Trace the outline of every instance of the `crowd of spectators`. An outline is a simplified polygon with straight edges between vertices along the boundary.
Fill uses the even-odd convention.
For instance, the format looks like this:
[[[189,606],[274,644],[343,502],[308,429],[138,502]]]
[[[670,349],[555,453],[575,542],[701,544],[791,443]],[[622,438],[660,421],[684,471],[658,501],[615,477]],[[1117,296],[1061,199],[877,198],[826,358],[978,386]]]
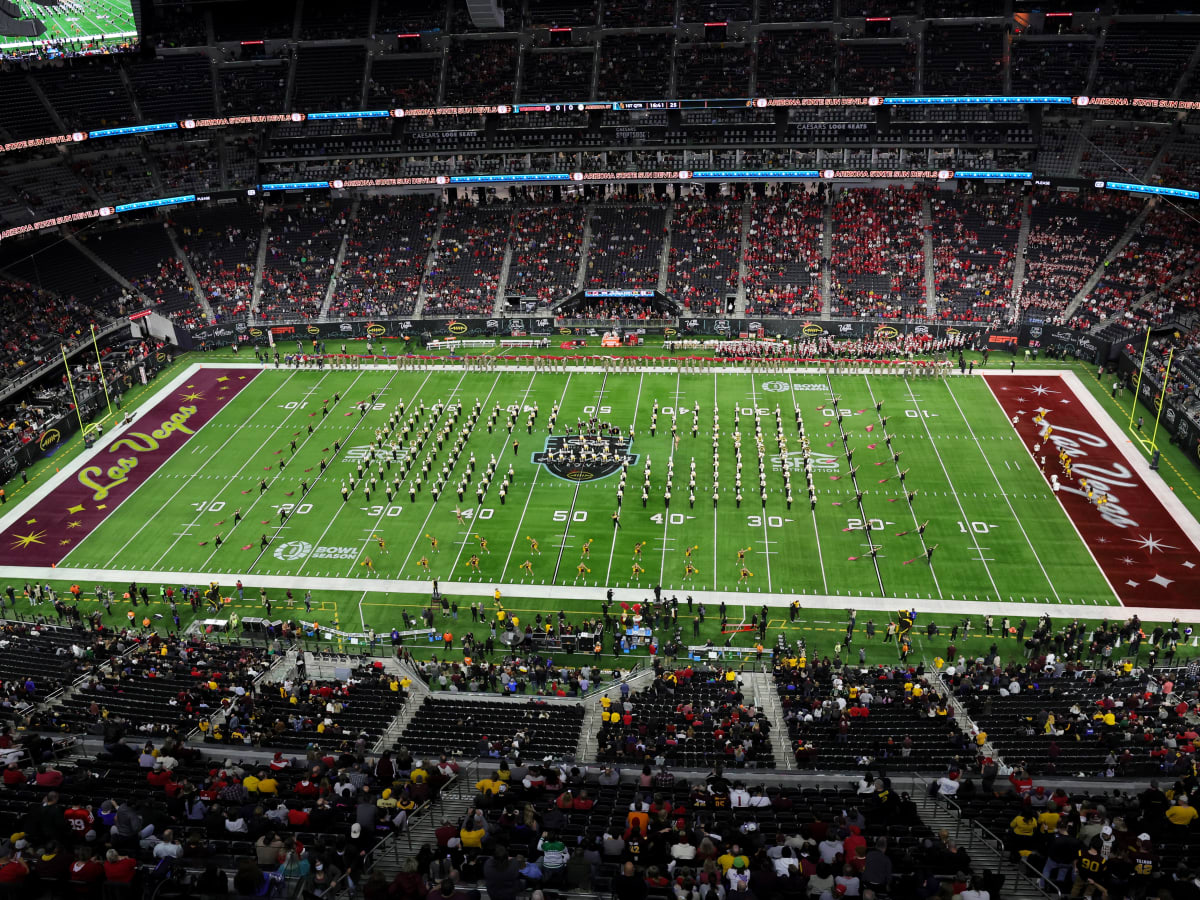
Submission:
[[[838,87],[840,92],[854,96],[879,95],[915,95],[917,66],[915,41],[902,44],[882,44],[843,42],[839,44],[838,65]]]
[[[1180,22],[1115,22],[1107,26],[1103,45],[1100,49],[1092,90],[1096,95],[1135,97],[1171,97],[1200,38],[1200,25]]]
[[[254,277],[262,227],[261,211],[248,205],[236,205],[217,209],[183,208],[173,211],[172,222],[175,226],[182,246],[218,321],[231,321],[247,317],[252,299]]]
[[[937,317],[945,320],[999,322],[1007,319],[1006,312],[1011,305],[1012,278],[1021,218],[1021,198],[1008,192],[980,195],[960,191],[950,195],[940,192],[931,199],[931,216],[933,233],[935,309]]]
[[[1066,40],[1042,40],[1014,38],[1011,45],[1010,69],[1013,91],[1073,95],[1086,91],[1088,72],[1095,48],[1095,38],[1079,35]]]
[[[978,95],[1003,91],[1003,58],[1005,51],[1005,33],[1002,25],[980,23],[969,25],[940,24],[930,23],[923,35],[924,55],[922,81],[924,92],[932,94],[953,94],[961,91],[964,84],[969,84],[972,92]]]
[[[1098,121],[1092,127],[1080,158],[1079,170],[1081,176],[1088,178],[1107,178],[1125,181],[1144,181],[1150,166],[1168,136],[1168,130],[1163,127],[1140,126],[1136,127],[1118,127],[1111,123],[1103,125]]]
[[[923,238],[920,224],[922,193],[919,189],[845,189],[838,192],[832,205],[832,315],[892,318],[923,313],[925,304]]]
[[[712,202],[696,198],[679,201],[675,204],[671,227],[671,240],[668,264],[668,291],[680,305],[693,314],[720,314],[724,308],[726,294],[738,292],[738,280],[742,206],[740,199],[735,196]]]
[[[543,206],[522,206],[516,211],[512,233],[512,256],[504,291],[511,301],[517,298],[535,298],[538,307],[549,307],[566,296],[573,290],[580,267],[585,210],[581,203]]]
[[[1145,201],[1137,196],[1117,196],[1100,192],[1064,193],[1041,188],[1032,197],[1024,283],[1021,287],[1020,304],[1022,318],[1043,321],[1058,320],[1102,260],[1112,242],[1123,232]]]
[[[423,309],[425,314],[438,316],[491,315],[495,305],[498,284],[514,212],[507,204],[478,204],[460,198],[458,202],[446,208],[444,221],[433,251],[433,257],[424,285],[425,297]]]
[[[580,50],[543,50],[526,52],[522,78],[521,102],[574,100],[591,98],[594,55],[590,47]]]
[[[585,283],[586,287],[657,287],[663,244],[665,237],[667,207],[657,202],[647,201],[633,204],[600,204],[595,207],[591,216],[591,240]]]
[[[1193,269],[1200,261],[1200,248],[1197,244],[1197,223],[1187,212],[1171,203],[1159,201],[1124,247],[1104,266],[1102,277],[1077,308],[1072,324],[1076,327],[1086,327],[1104,319],[1118,315],[1131,322],[1135,318],[1131,309],[1145,294],[1161,291],[1169,282]],[[1175,297],[1165,297],[1169,303],[1168,310],[1174,310]]]
[[[261,279],[262,295],[258,307],[259,316],[268,319],[296,316],[313,319],[320,313],[347,223],[345,205],[340,203],[317,202],[294,206],[284,204],[266,207],[265,220],[269,229]]]
[[[405,316],[413,314],[436,226],[438,210],[431,197],[392,198],[363,198],[347,235],[345,255],[330,306],[330,315],[369,318],[391,315]]]
[[[822,303],[820,291],[823,214],[825,209],[824,196],[814,191],[783,185],[771,196],[755,197],[752,203],[749,230],[746,238],[745,267],[746,313],[753,316],[776,316],[811,315],[820,312]]]

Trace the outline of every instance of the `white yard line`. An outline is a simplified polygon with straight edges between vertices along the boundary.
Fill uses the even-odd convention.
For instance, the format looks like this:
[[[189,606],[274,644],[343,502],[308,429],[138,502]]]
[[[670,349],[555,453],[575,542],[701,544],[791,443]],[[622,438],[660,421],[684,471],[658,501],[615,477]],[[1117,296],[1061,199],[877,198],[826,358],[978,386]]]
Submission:
[[[718,520],[719,506],[714,508],[713,517],[712,567],[712,581],[714,590],[717,590],[718,552]],[[714,395],[713,393],[714,407],[714,411],[719,408],[718,389],[718,383],[715,373],[713,379]],[[715,469],[714,473],[713,481],[720,481],[715,476]]]
[[[248,521],[249,515],[266,494],[260,491],[258,495],[252,500],[248,509],[243,517],[243,521]],[[306,435],[304,439],[304,444],[312,437],[316,435],[317,431],[328,419],[327,417],[322,417],[322,423],[319,423],[312,435]],[[268,484],[268,488],[274,485],[280,476],[279,470],[276,470]],[[208,566],[218,550],[214,549],[204,563],[204,567]],[[229,533],[222,539],[226,542],[228,542],[229,537],[237,527],[236,524],[230,528]],[[351,385],[351,389],[361,377],[361,373]],[[277,431],[270,436],[275,437],[278,433]],[[311,389],[306,396],[311,395],[312,391]],[[299,504],[293,504],[293,508]],[[322,377],[322,382],[325,380]]]
[[[267,436],[252,453],[247,454],[243,463],[232,476],[222,478],[223,485],[213,492],[213,496],[219,495],[222,491],[226,490],[240,477],[247,466],[251,464],[259,452],[269,443],[279,438],[279,430],[273,432],[269,431]],[[205,508],[198,512],[194,519],[184,528],[184,534],[195,528],[205,514],[206,504]],[[183,535],[179,535],[163,552],[153,565],[157,567],[176,545]],[[207,567],[216,551],[215,547],[202,566]],[[271,485],[279,478],[277,469],[271,479]],[[284,428],[292,416],[286,416],[284,423],[281,423],[280,428]],[[215,457],[214,454],[207,457],[205,465]],[[264,495],[261,490],[254,503]],[[228,530],[230,535],[236,527],[236,524]],[[322,376],[321,382],[327,377],[328,372]],[[302,407],[297,407],[294,412],[298,413]],[[305,441],[312,436],[306,435]]]
[[[536,465],[534,472],[534,476],[529,488],[522,510],[515,533],[509,543],[509,550],[501,573],[502,577],[507,571],[513,555],[517,540],[520,539],[523,528],[523,524],[530,501],[536,489],[536,483],[541,471],[546,466]],[[564,383],[564,390],[557,405],[561,405],[566,396],[573,373],[569,373]],[[531,387],[533,381],[531,378]],[[527,388],[526,399],[528,394]]]
[[[822,578],[824,591],[828,594],[828,581],[826,572],[823,561],[823,555],[819,532],[819,530],[815,508],[810,509],[813,524],[814,534]],[[796,401],[795,392],[792,376],[792,372],[790,367],[788,371],[789,387],[789,391],[795,412],[800,412],[800,407]],[[799,434],[796,439],[799,440]]]
[[[617,537],[620,528],[614,523],[612,530],[612,540],[605,578],[605,585],[611,585],[611,569],[614,556]],[[630,450],[636,438],[637,424],[637,418],[644,379],[644,374],[639,376],[638,391],[635,400],[635,407],[631,424],[634,430],[634,439],[630,443]]]
[[[936,574],[934,567],[929,565],[929,570],[933,578],[939,599],[943,596]],[[877,401],[870,384],[869,375],[864,375],[863,377],[871,397],[872,405],[875,405]],[[919,522],[912,505],[906,503],[910,511],[915,529],[919,527]],[[928,547],[925,541],[923,534],[917,533],[922,546],[923,551],[927,551]],[[901,470],[898,462],[893,460],[894,467],[898,475]],[[884,429],[886,435],[886,429]]]
[[[560,542],[559,552],[551,579],[551,583],[557,583],[558,572],[561,565],[562,557],[567,545],[567,539],[573,520],[573,516],[579,495],[580,481],[575,481],[574,489],[571,503]],[[607,371],[602,377],[601,385],[593,404],[596,411],[595,416],[599,418],[599,410],[602,402],[608,375]]]
[[[191,479],[184,479],[179,487],[151,516],[147,518],[134,534],[130,537],[110,559],[108,563],[110,566],[175,499],[180,493],[191,485]],[[207,458],[197,471],[201,471],[232,441],[241,436],[240,428],[231,428],[229,437],[219,445],[216,451]],[[243,420],[243,424],[251,421],[294,377],[293,373],[272,392],[252,414]],[[136,494],[141,489],[154,480],[152,476],[142,483],[127,497],[126,501]],[[219,411],[207,424],[211,424],[220,414]],[[101,529],[95,528],[91,533],[93,534]],[[162,466],[155,473],[161,472]],[[170,460],[166,460],[163,465],[167,464]]]
[[[939,379],[945,386],[955,404],[971,438],[977,445],[982,457],[998,488],[1010,513],[1034,556],[1042,573],[1050,587],[1056,601],[1061,599],[1032,541],[1025,530],[1009,499],[1004,487],[1001,483],[982,445],[975,434],[947,379]],[[984,554],[976,542],[982,560]]]
[[[660,575],[657,583],[661,586],[665,573],[665,565],[668,542],[667,534],[670,522],[670,512],[669,508],[664,507],[663,518],[663,546],[660,559]],[[673,408],[675,412],[673,417],[677,419],[679,406],[681,372],[677,371],[677,381],[674,395],[675,399]],[[668,456],[668,465],[673,461],[675,450],[675,441],[672,437],[670,444],[670,450]]]
[[[917,417],[922,424],[929,438],[930,446],[938,460],[944,474],[948,486],[962,517],[964,523],[971,521],[964,509],[938,449],[937,443],[930,430],[927,419],[912,389],[910,382],[905,378],[905,386],[909,393],[910,400],[921,414]],[[988,565],[984,560],[982,564],[996,594],[997,600],[1003,600],[1003,595],[999,590]],[[973,530],[968,528],[970,536],[981,559],[984,555]]]
[[[765,506],[763,504],[761,517],[764,535],[764,547],[763,552],[766,568],[768,592],[773,590],[770,560],[771,551],[770,546],[772,542],[769,537],[768,526],[769,517]],[[752,370],[751,375],[751,388],[752,404],[755,410],[754,421],[758,422],[758,408],[756,383]],[[765,439],[764,447],[760,449],[756,440],[756,456],[761,463],[762,460],[761,454],[765,449]]]
[[[452,571],[456,570],[466,545],[471,536],[472,528],[468,526],[460,543],[459,550],[452,567]],[[481,416],[489,409],[488,404],[502,375],[497,374],[496,378],[481,406]],[[534,380],[532,375],[521,401],[520,405],[523,409]],[[440,498],[434,501],[430,509],[429,515],[431,516],[434,510],[440,502]],[[483,506],[477,502],[476,507],[476,514],[472,521],[477,523],[478,510]],[[507,443],[506,439],[501,445],[502,450],[500,456],[503,456],[503,449]],[[455,473],[452,467],[450,475]],[[499,462],[496,467],[499,468]]]

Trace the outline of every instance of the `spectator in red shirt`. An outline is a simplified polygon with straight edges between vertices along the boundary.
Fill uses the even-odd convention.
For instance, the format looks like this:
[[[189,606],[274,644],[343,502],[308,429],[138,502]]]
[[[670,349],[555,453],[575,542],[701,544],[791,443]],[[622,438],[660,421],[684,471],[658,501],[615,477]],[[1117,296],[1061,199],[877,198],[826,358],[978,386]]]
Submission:
[[[171,780],[171,773],[163,767],[161,763],[156,763],[153,769],[148,773],[146,777],[149,784],[156,787],[165,787]]]
[[[27,780],[25,773],[21,769],[17,762],[12,762],[4,769],[3,776],[3,781],[4,785],[9,787],[17,785],[25,784]]]
[[[116,849],[108,849],[104,865],[104,870],[107,881],[115,883],[131,883],[136,875],[138,864],[136,859],[121,855]]]
[[[105,873],[104,865],[97,859],[93,850],[86,846],[78,846],[76,850],[76,858],[70,867],[69,878],[74,884],[96,885],[104,879]]]
[[[62,772],[47,764],[42,764],[38,769],[35,779],[35,784],[40,787],[53,788],[59,787],[63,784],[64,776]]]
[[[0,884],[22,885],[27,879],[29,874],[29,869],[26,863],[19,859],[14,859],[9,851],[0,849]]]

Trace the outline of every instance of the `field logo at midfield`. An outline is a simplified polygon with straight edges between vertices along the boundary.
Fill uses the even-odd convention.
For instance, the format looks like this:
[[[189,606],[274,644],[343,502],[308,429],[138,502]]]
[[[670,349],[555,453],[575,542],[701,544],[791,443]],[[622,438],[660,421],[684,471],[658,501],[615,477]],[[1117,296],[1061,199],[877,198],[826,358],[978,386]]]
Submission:
[[[827,384],[819,383],[802,383],[800,382],[792,383],[780,381],[766,381],[761,386],[765,392],[810,391],[823,391],[828,392],[829,388]]]
[[[304,541],[287,541],[277,546],[273,552],[274,557],[282,561],[296,561],[310,557],[324,559],[355,559],[358,555],[356,549],[351,547],[321,546],[314,548],[312,544]]]
[[[532,462],[545,466],[550,473],[561,479],[574,482],[591,481],[607,477],[619,471],[625,462],[632,466],[638,462],[638,454],[631,453],[631,442],[625,435],[607,435],[585,438],[574,435],[554,435],[547,438],[545,449],[532,455]],[[585,442],[592,451],[601,450],[597,458],[582,459]],[[608,459],[603,458],[603,447],[608,449]],[[566,455],[566,459],[557,459],[560,452]],[[573,462],[570,458],[573,451],[576,457]]]

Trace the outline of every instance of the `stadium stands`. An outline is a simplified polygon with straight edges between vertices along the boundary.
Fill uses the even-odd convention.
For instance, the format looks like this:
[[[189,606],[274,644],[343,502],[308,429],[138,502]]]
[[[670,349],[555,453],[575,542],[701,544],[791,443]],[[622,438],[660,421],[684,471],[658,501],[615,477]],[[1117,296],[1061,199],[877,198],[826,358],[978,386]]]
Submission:
[[[808,30],[786,31],[773,30],[761,32],[758,39],[756,95],[768,97],[787,96],[825,96],[831,93],[834,70],[827,63],[834,53],[833,39],[827,30]]]
[[[1011,290],[1021,213],[1021,202],[1018,196],[1002,191],[988,194],[974,195],[960,191],[950,195],[940,192],[931,200],[935,273],[936,316],[946,320],[1003,322],[1011,305]]]
[[[1104,44],[1100,51],[1093,89],[1098,94],[1130,97],[1135,96],[1167,97],[1171,96],[1200,38],[1200,26],[1180,23],[1116,22],[1108,27]]]
[[[582,205],[550,205],[545,207],[523,206],[515,214],[512,235],[512,257],[505,288],[508,304],[516,304],[519,299],[535,298],[537,308],[548,308],[574,290],[579,269],[586,210]]]
[[[423,286],[425,294],[424,313],[437,316],[491,315],[495,303],[497,288],[514,213],[508,205],[479,205],[460,200],[457,204],[447,207],[443,224],[433,251],[433,258]]]
[[[657,203],[637,204],[598,204],[591,214],[592,238],[586,273],[585,287],[656,287],[658,282],[662,249],[665,233],[666,207]]]
[[[332,315],[366,318],[389,315],[411,315],[415,308],[421,281],[437,222],[436,201],[431,197],[419,196],[394,200],[378,198],[363,200],[347,235],[347,250],[330,309]]]
[[[177,225],[179,238],[217,319],[221,321],[245,320],[252,300],[255,265],[262,226],[261,212],[247,205],[233,205],[219,208],[197,209],[179,208],[172,216],[173,223]]]
[[[212,64],[208,57],[200,55],[173,55],[159,57],[152,61],[140,63],[129,68],[129,76],[138,106],[144,120],[154,122],[206,117],[215,115]]]
[[[345,110],[361,108],[366,49],[360,46],[344,47],[305,47],[298,49],[295,66],[295,84],[294,105],[300,109]]]
[[[838,44],[838,87],[841,92],[852,95],[910,95],[916,93],[916,46],[910,42],[857,42],[843,41]]]
[[[346,204],[324,202],[315,204],[267,206],[265,221],[269,228],[266,254],[262,275],[262,296],[258,310],[264,318],[277,320],[294,316],[313,318],[320,312],[345,229]]]
[[[518,44],[510,40],[460,40],[455,42],[449,54],[444,85],[446,102],[450,104],[509,103],[514,101],[518,60]]]
[[[973,92],[978,94],[999,93],[1003,88],[1004,27],[998,24],[953,25],[931,23],[924,33],[923,90],[931,94],[953,94],[963,82],[971,83]]]
[[[530,50],[525,56],[521,98],[522,102],[559,101],[565,98],[578,99],[590,99],[594,61],[592,47],[578,50]]]
[[[497,758],[512,754],[531,759],[540,759],[546,756],[560,757],[573,753],[578,742],[583,716],[583,708],[534,699],[524,703],[474,700],[453,700],[428,696],[414,715],[396,745],[418,754],[432,755],[445,754],[470,757]]]
[[[1057,320],[1102,260],[1107,248],[1125,229],[1144,203],[1140,198],[1091,194],[1065,194],[1041,189],[1033,194],[1024,285],[1021,289],[1020,304],[1022,318],[1031,321]]]
[[[749,93],[749,76],[751,65],[751,47],[722,44],[718,45],[678,46],[676,56],[676,95],[683,98],[742,97]]]
[[[675,204],[671,226],[672,234],[668,267],[667,290],[682,306],[693,314],[718,314],[723,310],[726,294],[737,292],[738,281],[742,204],[735,196],[715,202],[707,202],[699,199],[685,200]]]
[[[202,308],[195,295],[162,223],[156,221],[124,228],[108,230],[89,237],[85,243],[90,250],[129,281],[138,290],[147,296],[159,312],[186,325],[199,326],[204,324]]]
[[[665,97],[670,83],[674,38],[666,34],[609,34],[603,36],[600,45],[599,75],[597,85],[597,98],[602,99],[645,98]],[[646,4],[641,0],[635,0],[635,5],[648,11],[654,7]]]
[[[783,185],[773,197],[754,197],[745,256],[746,313],[755,316],[782,315],[812,315],[820,312],[822,302],[820,287],[822,220],[825,206],[823,196]]]
[[[887,318],[924,314],[924,259],[920,224],[922,191],[897,189],[884,192],[872,189],[844,189],[837,192],[832,208],[833,237],[832,246],[832,311],[834,315]]]

